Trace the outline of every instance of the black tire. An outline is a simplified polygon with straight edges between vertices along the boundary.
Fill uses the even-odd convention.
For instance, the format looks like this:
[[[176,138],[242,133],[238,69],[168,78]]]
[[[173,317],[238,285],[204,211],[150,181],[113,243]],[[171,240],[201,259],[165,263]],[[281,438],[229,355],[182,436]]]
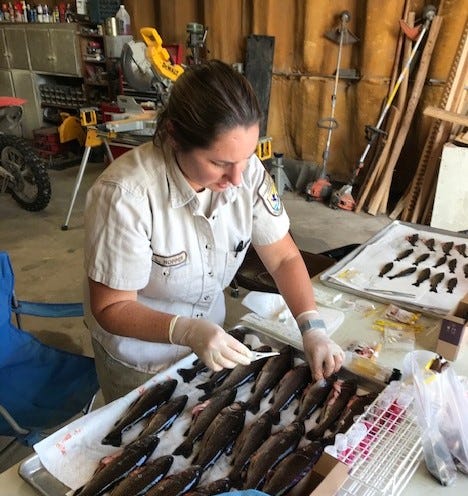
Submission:
[[[8,185],[7,190],[21,207],[29,211],[39,211],[45,209],[49,202],[51,197],[51,187],[48,173],[44,161],[29,144],[26,140],[16,136],[0,134],[0,162],[3,167],[14,176],[14,182]]]

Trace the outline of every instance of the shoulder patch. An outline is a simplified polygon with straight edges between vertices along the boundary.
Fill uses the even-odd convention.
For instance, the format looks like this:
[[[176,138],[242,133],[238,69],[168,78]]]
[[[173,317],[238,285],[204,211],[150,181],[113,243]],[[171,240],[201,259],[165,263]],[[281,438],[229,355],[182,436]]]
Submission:
[[[277,216],[281,215],[283,211],[283,205],[282,203],[274,182],[271,176],[265,170],[263,181],[258,190],[258,194],[262,199],[267,209],[272,215]]]

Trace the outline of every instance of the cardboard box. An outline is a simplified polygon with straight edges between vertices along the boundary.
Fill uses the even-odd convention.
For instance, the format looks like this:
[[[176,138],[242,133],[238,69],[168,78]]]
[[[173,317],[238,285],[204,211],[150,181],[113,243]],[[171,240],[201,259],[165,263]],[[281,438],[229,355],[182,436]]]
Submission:
[[[454,361],[457,359],[462,343],[463,337],[467,327],[468,311],[468,292],[457,306],[454,313],[448,315],[442,319],[436,349],[435,351],[449,361]]]
[[[309,474],[300,481],[288,494],[288,496],[335,496],[348,477],[349,467],[345,464],[327,453],[323,453],[318,461],[314,466]]]

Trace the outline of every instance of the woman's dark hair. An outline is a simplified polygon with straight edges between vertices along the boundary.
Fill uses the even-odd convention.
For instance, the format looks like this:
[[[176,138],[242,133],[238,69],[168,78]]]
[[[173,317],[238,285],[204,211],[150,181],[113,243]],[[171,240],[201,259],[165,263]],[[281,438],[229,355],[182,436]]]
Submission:
[[[170,135],[183,152],[187,152],[197,148],[208,148],[215,139],[223,132],[234,128],[238,126],[249,127],[259,122],[261,118],[261,113],[258,100],[248,80],[241,74],[225,63],[218,60],[211,60],[200,64],[189,66],[173,85],[166,107],[158,117],[155,139],[162,142]]]

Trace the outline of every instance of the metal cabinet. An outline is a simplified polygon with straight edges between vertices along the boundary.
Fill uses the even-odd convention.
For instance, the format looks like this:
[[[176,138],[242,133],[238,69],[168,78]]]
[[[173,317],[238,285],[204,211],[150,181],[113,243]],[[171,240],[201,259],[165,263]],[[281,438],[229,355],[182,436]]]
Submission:
[[[36,25],[28,27],[26,32],[30,58],[31,70],[38,72],[62,75],[68,75],[81,77],[81,67],[79,46],[76,28],[73,24],[69,25],[65,24],[56,26],[52,25]]]
[[[7,69],[13,68],[26,70],[30,69],[26,33],[24,27],[8,26],[0,27],[0,68]]]

